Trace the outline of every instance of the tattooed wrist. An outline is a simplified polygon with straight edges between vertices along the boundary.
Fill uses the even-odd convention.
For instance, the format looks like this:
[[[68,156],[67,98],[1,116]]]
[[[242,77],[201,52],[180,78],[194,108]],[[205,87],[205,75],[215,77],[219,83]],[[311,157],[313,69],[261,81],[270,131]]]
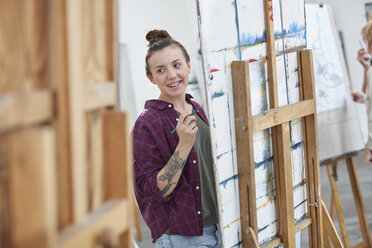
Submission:
[[[175,175],[181,170],[182,170],[185,165],[186,161],[180,158],[179,155],[179,151],[176,151],[172,156],[166,165],[165,164],[164,170],[160,176],[158,177],[160,181],[167,181],[167,185],[161,190],[162,194],[166,194],[169,190],[172,185],[178,183],[172,181]]]

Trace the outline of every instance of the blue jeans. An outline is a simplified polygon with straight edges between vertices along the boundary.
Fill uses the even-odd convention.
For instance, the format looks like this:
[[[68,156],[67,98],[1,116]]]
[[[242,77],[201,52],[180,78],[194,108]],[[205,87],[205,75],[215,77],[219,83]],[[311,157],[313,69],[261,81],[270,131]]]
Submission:
[[[203,228],[203,236],[194,236],[188,237],[190,236],[171,235],[163,234],[155,243],[155,248],[192,248],[196,247],[201,248],[213,248],[215,247],[220,248],[222,247],[220,231],[217,225],[210,225],[212,226],[207,226]]]

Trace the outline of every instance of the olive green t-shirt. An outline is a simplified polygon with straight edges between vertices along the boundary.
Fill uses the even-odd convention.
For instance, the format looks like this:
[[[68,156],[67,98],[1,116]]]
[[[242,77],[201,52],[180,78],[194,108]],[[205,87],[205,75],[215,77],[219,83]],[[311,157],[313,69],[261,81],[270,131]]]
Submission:
[[[201,186],[202,207],[203,221],[203,226],[218,224],[219,219],[218,216],[217,197],[215,183],[214,171],[211,147],[210,131],[209,127],[198,114],[195,114],[196,118],[196,122],[198,129],[196,136],[194,145],[194,149],[197,155],[200,176]],[[165,234],[172,234],[168,228],[165,232]]]
[[[197,155],[198,162],[200,175],[201,185],[202,207],[203,221],[203,225],[206,226],[216,224],[218,223],[218,216],[217,199],[215,183],[214,171],[211,147],[210,131],[209,127],[198,114],[195,114],[196,118],[196,122],[198,129],[194,145],[194,149]]]

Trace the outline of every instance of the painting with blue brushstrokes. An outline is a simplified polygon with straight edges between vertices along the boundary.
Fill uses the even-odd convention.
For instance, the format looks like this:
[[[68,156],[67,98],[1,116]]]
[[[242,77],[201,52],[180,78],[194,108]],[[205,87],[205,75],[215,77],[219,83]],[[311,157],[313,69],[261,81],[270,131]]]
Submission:
[[[241,247],[242,241],[239,202],[239,191],[236,147],[231,65],[234,60],[250,60],[250,83],[253,115],[261,114],[270,107],[266,53],[266,42],[263,1],[251,0],[220,0],[218,1],[197,1],[199,12],[199,24],[208,106],[212,140],[212,148],[215,164],[220,220],[224,247]],[[299,85],[296,50],[304,47],[306,43],[304,2],[296,0],[273,0],[275,41],[279,97],[281,106],[294,103],[299,101]],[[256,195],[256,204],[258,219],[258,240],[261,246],[274,239],[278,236],[275,177],[271,144],[272,143],[270,129],[253,133],[254,156]],[[304,167],[304,157],[301,119],[290,122],[291,136],[291,146],[294,193],[295,220],[299,222],[306,214],[306,177]]]

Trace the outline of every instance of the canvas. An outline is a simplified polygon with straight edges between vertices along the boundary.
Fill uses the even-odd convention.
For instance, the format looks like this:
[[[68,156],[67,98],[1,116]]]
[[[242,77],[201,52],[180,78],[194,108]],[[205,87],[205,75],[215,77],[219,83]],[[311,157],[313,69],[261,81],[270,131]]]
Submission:
[[[215,165],[220,216],[220,222],[224,247],[240,247],[242,241],[240,226],[239,193],[234,116],[231,64],[234,60],[250,60],[250,78],[252,105],[252,113],[256,116],[269,108],[268,81],[266,55],[266,42],[263,1],[251,0],[222,0],[218,1],[206,0],[197,2],[199,23],[206,87],[209,117],[211,126],[212,146]],[[296,50],[306,47],[306,40],[304,2],[296,0],[273,0],[275,40],[279,101],[280,106],[299,102],[299,83]],[[270,129],[254,133],[254,152],[257,212],[258,218],[258,242],[262,245],[277,237],[278,233],[276,210],[275,177],[274,173]],[[306,216],[306,181],[301,120],[292,120],[290,124],[291,134],[292,168],[294,191],[295,221],[299,221]]]
[[[333,158],[348,153],[360,150],[364,147],[361,131],[354,102],[352,101],[350,91],[350,79],[349,79],[339,37],[335,25],[330,5],[326,4],[306,4],[307,39],[309,48],[313,50],[314,58],[314,75],[317,101],[319,144],[319,157],[321,161],[326,159]]]

